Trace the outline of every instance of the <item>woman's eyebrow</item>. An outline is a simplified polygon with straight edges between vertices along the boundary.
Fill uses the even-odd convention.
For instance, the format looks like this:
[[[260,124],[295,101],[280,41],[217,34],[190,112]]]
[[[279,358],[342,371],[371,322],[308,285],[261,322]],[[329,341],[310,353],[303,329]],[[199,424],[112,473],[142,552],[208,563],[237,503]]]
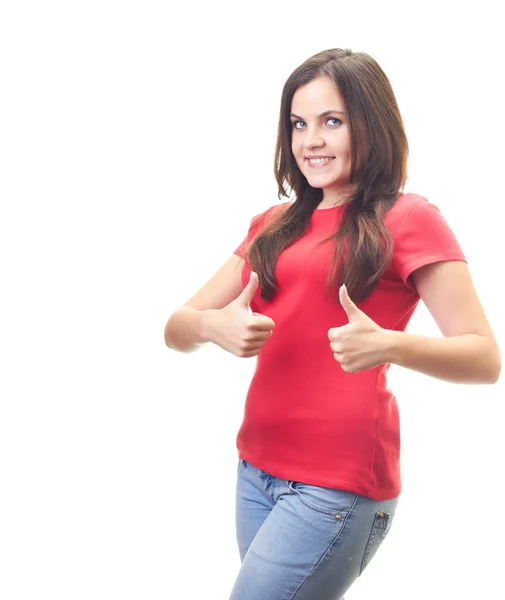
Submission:
[[[328,110],[318,115],[318,118],[320,118],[328,115],[334,113],[340,114],[345,116],[345,113],[341,111],[334,110],[332,109],[333,110]],[[290,117],[302,120],[303,120],[302,117],[292,113]]]

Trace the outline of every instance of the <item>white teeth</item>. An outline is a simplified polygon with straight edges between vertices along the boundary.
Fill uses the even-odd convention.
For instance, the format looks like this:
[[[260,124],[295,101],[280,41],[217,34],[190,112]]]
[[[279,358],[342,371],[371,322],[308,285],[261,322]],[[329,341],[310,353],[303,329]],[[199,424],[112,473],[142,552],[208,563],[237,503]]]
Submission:
[[[308,159],[310,163],[321,164],[319,163],[328,162],[333,159],[331,158],[327,157],[329,158],[310,158]]]

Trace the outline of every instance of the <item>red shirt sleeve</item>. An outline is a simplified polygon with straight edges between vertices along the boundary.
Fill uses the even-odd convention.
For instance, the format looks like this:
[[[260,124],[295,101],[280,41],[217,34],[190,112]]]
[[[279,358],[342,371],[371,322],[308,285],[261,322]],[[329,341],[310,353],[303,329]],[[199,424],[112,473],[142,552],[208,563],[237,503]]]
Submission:
[[[400,275],[405,284],[411,289],[415,289],[413,282],[409,278],[413,271],[423,266],[437,262],[452,260],[466,261],[464,254],[452,230],[436,205],[421,197],[408,212],[400,226],[395,237],[393,261],[396,270]]]
[[[241,257],[243,257],[247,250],[249,245],[256,235],[261,232],[262,227],[266,224],[266,218],[271,211],[276,207],[272,206],[265,211],[253,217],[250,223],[247,235],[240,244],[233,252]]]

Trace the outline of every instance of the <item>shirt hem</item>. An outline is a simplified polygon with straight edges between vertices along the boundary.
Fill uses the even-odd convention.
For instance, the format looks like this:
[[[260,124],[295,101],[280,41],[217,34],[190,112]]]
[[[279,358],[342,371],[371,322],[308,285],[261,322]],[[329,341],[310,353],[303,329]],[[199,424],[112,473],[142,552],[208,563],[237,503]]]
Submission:
[[[246,452],[238,451],[238,458],[247,462],[256,468],[261,470],[270,475],[286,481],[295,481],[306,484],[352,492],[377,501],[381,501],[394,499],[398,497],[402,490],[401,485],[387,490],[374,488],[372,489],[368,486],[364,486],[357,483],[343,480],[336,478],[332,481],[322,480],[316,477],[308,477],[301,481],[282,469],[271,468],[260,461],[256,461],[253,457],[249,457]]]

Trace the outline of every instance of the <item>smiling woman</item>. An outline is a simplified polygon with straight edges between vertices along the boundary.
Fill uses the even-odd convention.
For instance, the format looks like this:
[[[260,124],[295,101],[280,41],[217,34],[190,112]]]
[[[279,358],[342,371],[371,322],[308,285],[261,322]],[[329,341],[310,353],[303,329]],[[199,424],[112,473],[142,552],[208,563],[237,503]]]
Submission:
[[[322,75],[296,90],[292,102],[292,152],[298,166],[310,185],[316,188],[325,188],[325,199],[317,208],[331,207],[345,202],[351,190],[350,180],[351,168],[351,140],[348,120],[344,111],[344,105],[336,85],[332,79]],[[333,107],[326,111],[327,106]]]
[[[392,527],[401,491],[399,413],[395,395],[386,382],[391,363],[453,383],[496,383],[501,370],[500,353],[470,277],[463,250],[441,212],[423,196],[405,192],[408,146],[400,112],[388,78],[372,56],[336,48],[318,53],[296,68],[287,80],[282,91],[275,161],[279,198],[292,197],[291,201],[274,205],[252,219],[247,236],[216,274],[166,322],[165,341],[169,348],[187,353],[209,342],[241,358],[258,357],[247,395],[243,420],[237,436],[238,462],[236,497],[236,527],[241,565],[230,600],[339,600],[373,559]],[[404,331],[421,299],[425,302],[443,337],[416,336]]]

